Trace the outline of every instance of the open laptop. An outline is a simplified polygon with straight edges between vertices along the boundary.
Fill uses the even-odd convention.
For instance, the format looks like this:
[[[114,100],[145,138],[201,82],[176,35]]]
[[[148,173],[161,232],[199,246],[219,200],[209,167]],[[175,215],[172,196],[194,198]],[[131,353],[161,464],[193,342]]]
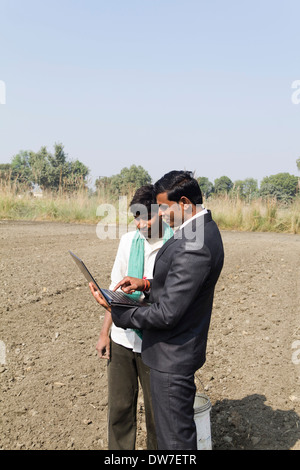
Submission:
[[[142,300],[141,301],[132,299],[127,295],[121,291],[117,291],[115,292],[111,290],[100,288],[100,287],[95,279],[89,271],[82,260],[69,250],[69,252],[74,261],[89,283],[93,282],[97,288],[101,293],[106,300],[109,305],[114,306],[133,307],[148,306],[149,304]]]

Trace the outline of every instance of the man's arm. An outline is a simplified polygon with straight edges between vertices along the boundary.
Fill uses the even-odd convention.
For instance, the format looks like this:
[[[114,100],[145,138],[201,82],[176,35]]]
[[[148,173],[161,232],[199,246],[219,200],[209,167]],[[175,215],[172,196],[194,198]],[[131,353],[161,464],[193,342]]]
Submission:
[[[96,346],[96,349],[98,352],[99,357],[105,359],[110,359],[110,338],[109,336],[110,330],[112,323],[112,318],[111,313],[107,310],[106,310],[104,319],[103,323],[98,342]]]
[[[123,292],[127,294],[131,294],[137,291],[144,291],[142,292],[148,291],[151,287],[152,280],[149,280],[131,277],[127,276],[121,280],[113,289],[115,291],[121,288]]]
[[[111,284],[110,289],[112,289],[120,279],[124,278],[127,269],[128,261],[126,254],[127,250],[126,249],[126,243],[124,239],[125,238],[121,238],[117,252],[113,267],[111,274]],[[90,282],[89,285],[92,294],[98,303],[102,306],[107,310],[110,311],[110,308],[102,295],[98,290],[94,283]]]
[[[200,250],[186,250],[182,245],[181,249],[176,252],[165,282],[164,292],[160,303],[155,303],[148,307],[142,307],[126,309],[119,307],[112,307],[112,316],[114,323],[118,326],[125,328],[150,329],[171,329],[175,327],[189,307],[205,282],[210,272],[210,264],[211,258],[210,251],[205,246]]]
[[[106,359],[110,359],[110,331],[112,324],[111,308],[93,283],[90,283],[90,289],[94,297],[99,304],[106,309],[104,320],[102,326],[97,344],[96,349],[100,358]],[[121,239],[118,249],[116,257],[114,263],[111,275],[111,288],[121,279],[125,276],[128,262],[126,254],[126,244],[124,243],[124,239]]]

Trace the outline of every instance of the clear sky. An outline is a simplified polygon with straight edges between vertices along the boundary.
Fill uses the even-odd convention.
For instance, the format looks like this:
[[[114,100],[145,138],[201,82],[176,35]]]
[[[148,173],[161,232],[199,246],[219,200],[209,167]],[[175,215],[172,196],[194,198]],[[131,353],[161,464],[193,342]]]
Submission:
[[[0,80],[6,84],[6,103],[0,105],[0,163],[6,163],[21,150],[38,150],[45,144],[51,152],[55,142],[63,142],[68,158],[80,160],[89,167],[93,178],[119,173],[122,168],[131,164],[142,165],[155,180],[172,169],[186,169],[195,171],[197,176],[207,176],[211,181],[225,174],[233,180],[254,177],[259,181],[265,176],[285,171],[297,175],[296,159],[300,156],[300,104],[292,103],[292,83],[300,78],[300,0],[42,0],[0,0]]]

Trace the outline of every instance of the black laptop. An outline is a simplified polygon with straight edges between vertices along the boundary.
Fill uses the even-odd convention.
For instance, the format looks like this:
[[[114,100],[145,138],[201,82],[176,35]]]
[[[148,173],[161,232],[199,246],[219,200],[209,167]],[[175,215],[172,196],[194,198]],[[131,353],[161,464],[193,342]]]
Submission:
[[[106,289],[100,288],[100,287],[85,265],[83,261],[73,253],[70,250],[69,252],[74,261],[89,283],[93,282],[97,288],[102,294],[105,299],[109,305],[114,306],[133,307],[148,306],[149,304],[141,299],[141,301],[132,299],[127,295],[121,291],[114,291]]]

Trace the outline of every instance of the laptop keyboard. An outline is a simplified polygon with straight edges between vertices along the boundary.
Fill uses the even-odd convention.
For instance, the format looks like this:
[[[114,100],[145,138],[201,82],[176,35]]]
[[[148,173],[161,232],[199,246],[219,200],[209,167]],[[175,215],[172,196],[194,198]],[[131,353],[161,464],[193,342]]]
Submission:
[[[113,301],[129,305],[136,306],[140,306],[140,303],[137,301],[128,297],[127,295],[122,292],[117,291],[113,291],[105,289],[102,289]]]

